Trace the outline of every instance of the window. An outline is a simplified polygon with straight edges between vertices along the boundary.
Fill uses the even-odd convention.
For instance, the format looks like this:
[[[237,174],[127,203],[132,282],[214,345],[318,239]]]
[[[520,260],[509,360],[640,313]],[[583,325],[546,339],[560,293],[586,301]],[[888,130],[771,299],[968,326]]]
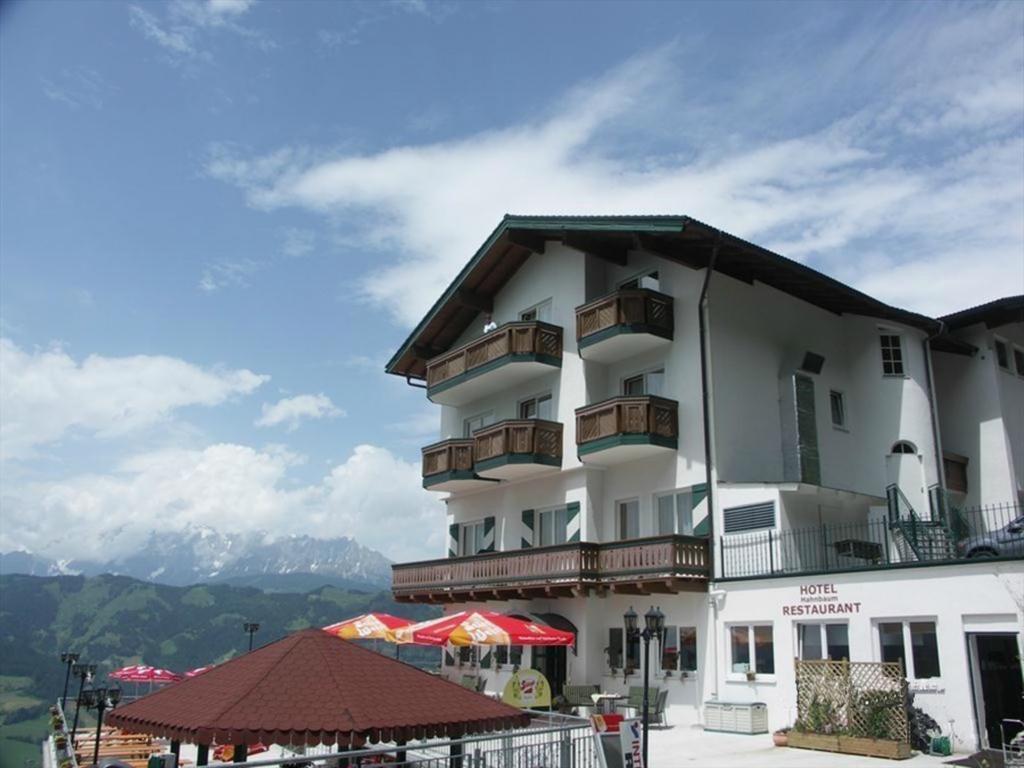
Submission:
[[[550,420],[552,417],[552,397],[550,393],[546,393],[523,401],[519,403],[519,419],[535,419]]]
[[[666,626],[664,641],[661,646],[661,671],[695,671],[697,667],[696,632],[696,627],[688,627]]]
[[[741,625],[729,627],[731,654],[731,672],[740,674],[751,672],[766,674],[774,674],[774,662],[773,629],[771,625]]]
[[[727,508],[723,512],[724,533],[740,533],[771,528],[775,527],[775,511],[774,502],[749,505]]]
[[[620,627],[614,627],[609,629],[609,643],[607,651],[609,667],[613,669],[617,669],[622,667],[623,655],[623,641],[624,629]]]
[[[459,556],[471,556],[484,551],[484,521],[462,524],[460,530]]]
[[[654,395],[659,396],[664,392],[664,369],[655,369],[627,378],[623,380],[623,394],[627,396]]]
[[[848,625],[844,623],[832,623],[828,624],[814,623],[802,623],[797,625],[798,647],[798,657],[803,660],[816,660],[825,659],[838,660],[849,659]]]
[[[998,339],[994,339],[994,348],[996,355],[997,363],[999,367],[1007,371],[1010,371],[1010,367],[1008,347],[1005,341]]]
[[[494,416],[492,411],[487,413],[468,418],[464,422],[464,438],[472,437],[474,432],[494,423]]]
[[[831,418],[833,426],[839,428],[846,428],[847,424],[846,419],[846,411],[844,394],[840,391],[832,390],[829,395]]]
[[[936,624],[932,621],[911,621],[909,622],[887,622],[878,624],[881,661],[886,662],[902,662],[906,675],[908,679],[921,679],[941,677],[937,644]],[[906,650],[908,643],[911,648],[911,657],[907,659]]]
[[[960,456],[956,454],[945,452],[943,459],[944,473],[946,478],[947,488],[951,491],[959,493],[967,493],[968,489],[967,478],[967,471],[968,461],[967,457]]]
[[[880,334],[880,338],[883,372],[884,376],[904,376],[904,369],[901,344],[901,336],[893,334]]]
[[[522,646],[504,646],[500,645],[495,647],[495,654],[496,663],[501,664],[511,663],[517,666],[521,664],[522,658]]]
[[[551,316],[551,300],[549,299],[534,306],[520,313],[520,321],[533,321],[550,322]]]
[[[660,280],[658,271],[653,271],[629,279],[619,284],[619,289],[633,289],[642,288],[656,291],[660,289]]]
[[[538,514],[538,546],[552,546],[566,542],[566,532],[568,524],[568,510],[564,507],[542,511]]]
[[[609,644],[607,650],[610,667],[616,669],[624,667],[634,670],[639,669],[640,663],[640,642],[639,637],[634,639],[625,641],[625,658],[623,658],[624,628],[620,627],[611,627],[609,631]]]
[[[631,539],[640,537],[639,524],[639,501],[635,499],[631,500],[623,501],[617,503],[617,538],[621,540]]]
[[[1017,375],[1024,377],[1024,349],[1015,346],[1013,349],[1013,358]]]
[[[893,445],[891,451],[892,454],[916,454],[917,452],[916,446],[908,441],[899,441]]]
[[[658,535],[669,535],[673,534],[688,535],[693,535],[692,504],[692,496],[690,490],[676,491],[655,497],[655,504],[657,519],[657,529]]]

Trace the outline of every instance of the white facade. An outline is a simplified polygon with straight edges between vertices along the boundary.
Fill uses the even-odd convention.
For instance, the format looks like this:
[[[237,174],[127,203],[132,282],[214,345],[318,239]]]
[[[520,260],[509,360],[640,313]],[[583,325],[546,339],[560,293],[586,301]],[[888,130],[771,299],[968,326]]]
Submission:
[[[968,663],[974,632],[1021,634],[1024,570],[1019,562],[963,564],[833,573],[868,553],[894,565],[913,564],[914,554],[893,527],[888,487],[897,487],[912,519],[936,522],[935,494],[943,487],[942,450],[970,455],[972,503],[1015,502],[1024,473],[1024,369],[1008,377],[983,356],[976,360],[929,352],[929,333],[911,322],[832,312],[756,281],[751,284],[715,271],[708,282],[705,342],[709,389],[704,388],[699,305],[708,273],[637,249],[622,267],[550,240],[542,252],[530,256],[493,298],[494,323],[518,321],[525,312],[563,329],[562,365],[476,401],[441,408],[440,439],[468,437],[474,428],[519,416],[522,401],[550,396],[548,419],[563,424],[561,468],[447,497],[448,529],[494,520],[493,551],[506,552],[575,540],[599,543],[665,534],[658,508],[667,493],[694,499],[689,528],[666,533],[697,533],[711,515],[713,571],[707,587],[673,594],[627,595],[604,589],[572,597],[541,597],[456,604],[452,610],[477,607],[508,613],[559,616],[577,628],[578,647],[565,658],[565,681],[623,693],[642,679],[622,658],[613,671],[613,636],[629,607],[660,606],[668,624],[695,638],[696,665],[666,674],[654,658],[654,683],[668,690],[669,721],[676,725],[701,724],[704,701],[765,701],[773,729],[791,724],[796,712],[792,659],[800,654],[795,632],[802,619],[783,614],[783,607],[800,603],[800,586],[830,584],[843,603],[856,603],[858,609],[843,615],[851,660],[880,660],[879,624],[934,623],[941,677],[912,680],[918,703],[966,749],[981,743],[977,686]],[[678,448],[606,467],[581,462],[577,455],[575,410],[623,393],[627,378],[654,372],[658,395],[678,402]],[[627,338],[602,363],[581,358],[576,339],[576,307],[656,272],[656,290],[674,299],[673,340],[631,347]],[[731,655],[732,626],[771,627],[773,671],[748,680]],[[793,534],[825,525],[859,526],[848,547],[792,549]],[[542,512],[577,504],[580,515],[551,542],[539,532]],[[511,673],[511,664],[496,670],[491,656],[485,669],[469,669],[459,661],[444,667],[448,676],[480,672],[499,691]],[[458,346],[484,334],[483,314],[452,345]],[[705,450],[705,396],[714,444],[710,473]],[[762,521],[732,535],[739,510]],[[998,331],[1024,350],[1024,331],[1018,327]],[[899,365],[882,364],[884,347],[897,348]],[[778,571],[795,567],[806,576],[780,576]],[[992,334],[971,334],[978,347]],[[711,503],[704,499],[711,476]]]

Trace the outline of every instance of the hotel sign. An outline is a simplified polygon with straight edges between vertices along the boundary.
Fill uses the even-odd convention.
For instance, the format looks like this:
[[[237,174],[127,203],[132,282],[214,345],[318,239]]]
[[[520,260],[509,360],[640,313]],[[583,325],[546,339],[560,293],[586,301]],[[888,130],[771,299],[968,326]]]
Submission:
[[[861,608],[861,602],[847,601],[842,600],[836,585],[832,583],[803,584],[799,588],[799,602],[782,606],[782,615],[798,617],[847,615],[859,613]]]

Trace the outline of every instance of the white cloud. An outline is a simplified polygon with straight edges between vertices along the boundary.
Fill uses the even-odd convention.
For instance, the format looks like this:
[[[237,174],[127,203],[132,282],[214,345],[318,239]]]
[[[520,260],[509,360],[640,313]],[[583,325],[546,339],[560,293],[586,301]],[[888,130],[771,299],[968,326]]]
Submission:
[[[41,351],[25,351],[8,338],[0,339],[0,455],[6,459],[20,459],[32,456],[39,447],[59,441],[71,434],[82,432],[103,438],[123,435],[170,419],[176,410],[193,405],[212,406],[220,404],[235,396],[250,394],[269,378],[244,369],[205,369],[173,357],[141,355],[120,358],[91,355],[79,363],[59,347]]]
[[[271,50],[277,45],[263,32],[241,25],[238,20],[255,5],[253,0],[173,0],[162,7],[166,12],[159,16],[138,5],[128,6],[130,25],[140,30],[145,37],[155,42],[170,55],[173,62],[196,58],[211,59],[210,54],[201,47],[205,35],[222,30],[233,32],[261,50]]]
[[[972,12],[951,8],[837,47],[833,61],[817,62],[827,74],[805,94],[792,86],[800,72],[784,82],[757,78],[736,88],[735,107],[721,107],[720,94],[703,94],[675,64],[680,53],[670,46],[630,60],[607,76],[565,95],[547,117],[446,142],[395,147],[372,154],[324,156],[308,148],[286,147],[261,157],[244,158],[221,146],[212,155],[207,172],[244,189],[251,205],[259,208],[302,207],[351,224],[364,247],[392,254],[392,261],[361,279],[361,292],[406,326],[415,323],[506,212],[555,214],[686,213],[804,261],[889,301],[925,312],[945,312],[1023,289],[1019,258],[1024,246],[1024,142],[1019,129],[1024,115],[1024,46],[1018,32],[1024,18],[1020,6],[1004,5]],[[833,110],[830,124],[801,132],[759,131],[767,98],[777,110],[812,108],[831,94],[835,78],[855,77],[874,99],[848,113]],[[972,257],[970,281],[921,280],[935,269],[953,265],[956,255]],[[648,138],[675,144],[657,154],[638,157],[621,147],[648,144]],[[675,137],[657,132],[653,125],[678,125]]]
[[[79,476],[56,482],[32,483],[10,491],[4,501],[6,523],[0,533],[0,552],[21,547],[59,558],[116,557],[132,551],[146,540],[151,532],[172,532],[203,524],[225,532],[271,532],[273,536],[314,533],[318,537],[350,536],[394,559],[407,560],[439,554],[444,542],[439,526],[441,502],[420,487],[419,466],[397,457],[383,448],[363,444],[319,481],[304,486],[290,482],[289,472],[301,459],[283,449],[257,450],[238,444],[215,444],[200,450],[169,450],[138,455],[124,462],[112,474]]]
[[[311,230],[289,227],[284,230],[283,237],[282,250],[285,255],[291,258],[297,258],[306,255],[314,249],[316,242],[316,234]]]
[[[288,431],[295,431],[303,420],[317,420],[327,418],[335,418],[346,415],[344,411],[335,406],[333,402],[324,393],[314,395],[306,394],[282,399],[273,404],[266,403],[262,404],[262,415],[256,420],[255,425],[261,427],[279,426],[283,424],[287,426]]]

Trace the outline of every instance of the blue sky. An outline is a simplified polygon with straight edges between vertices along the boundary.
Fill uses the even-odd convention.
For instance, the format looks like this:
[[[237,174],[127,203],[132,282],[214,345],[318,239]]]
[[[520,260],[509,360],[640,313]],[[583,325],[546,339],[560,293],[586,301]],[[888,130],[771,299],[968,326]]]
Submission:
[[[936,315],[1024,289],[1024,6],[1019,4],[605,3],[303,2],[176,0],[169,2],[9,2],[0,7],[0,293],[3,514],[0,549],[23,547],[57,556],[113,554],[135,546],[151,530],[209,524],[222,529],[352,536],[397,558],[433,556],[442,550],[443,506],[419,488],[418,448],[432,439],[437,421],[421,392],[382,374],[383,362],[503,213],[686,213],[789,255],[897,305]]]

